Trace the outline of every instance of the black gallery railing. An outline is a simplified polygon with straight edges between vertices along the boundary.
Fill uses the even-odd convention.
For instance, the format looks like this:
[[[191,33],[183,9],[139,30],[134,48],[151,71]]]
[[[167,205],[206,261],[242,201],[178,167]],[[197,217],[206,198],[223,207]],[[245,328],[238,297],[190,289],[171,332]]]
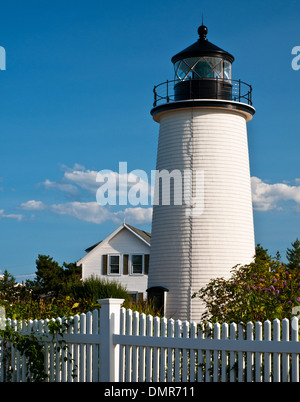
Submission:
[[[177,101],[191,99],[216,99],[234,101],[252,105],[252,86],[240,80],[230,80],[210,79],[204,78],[206,79],[188,79],[184,81],[174,80],[164,82],[154,86],[153,93],[154,91],[154,101],[153,106],[155,107],[162,104]]]

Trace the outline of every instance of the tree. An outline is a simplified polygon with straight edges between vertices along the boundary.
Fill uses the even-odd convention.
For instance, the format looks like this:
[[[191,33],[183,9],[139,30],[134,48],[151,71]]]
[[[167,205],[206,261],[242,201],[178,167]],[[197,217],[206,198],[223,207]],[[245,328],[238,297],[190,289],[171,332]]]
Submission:
[[[42,293],[46,294],[50,292],[54,295],[58,296],[57,295],[61,287],[62,271],[62,267],[55,261],[54,261],[52,257],[44,255],[38,255],[38,259],[36,261],[36,265],[37,269],[36,274],[36,291],[41,294]]]
[[[75,263],[63,263],[63,266],[59,265],[58,262],[54,261],[52,257],[44,255],[38,255],[38,259],[36,261],[36,277],[34,281],[26,280],[26,286],[30,288],[33,293],[33,297],[56,297],[63,292],[64,289],[69,282],[78,282],[81,277],[81,267],[77,267]]]
[[[272,257],[268,254],[268,249],[264,249],[260,244],[259,242],[256,247],[256,251],[255,260],[256,262],[263,261],[271,261]]]
[[[276,253],[275,260],[276,258],[276,261],[280,262],[281,260],[281,255],[279,251],[279,249]]]
[[[81,281],[82,273],[82,267],[77,265],[76,263],[68,263],[64,262],[63,265],[63,279],[64,283],[76,283],[79,281]]]
[[[288,261],[287,266],[288,270],[295,270],[298,272],[300,272],[300,242],[298,238],[297,238],[294,243],[290,244],[292,245],[292,248],[290,250],[288,247],[286,254],[287,259]]]
[[[5,270],[3,275],[1,279],[0,280],[0,299],[9,301],[10,302],[14,301],[17,297],[18,293],[18,286],[14,277]]]

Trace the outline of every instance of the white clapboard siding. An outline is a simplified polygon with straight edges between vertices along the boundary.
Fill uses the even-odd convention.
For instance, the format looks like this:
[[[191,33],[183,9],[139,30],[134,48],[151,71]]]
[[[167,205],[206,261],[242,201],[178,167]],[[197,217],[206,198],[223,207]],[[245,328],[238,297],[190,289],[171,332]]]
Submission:
[[[60,337],[53,339],[48,330],[48,320],[21,322],[14,320],[7,320],[15,330],[21,330],[24,334],[34,333],[41,337],[44,345],[45,367],[49,382],[93,382],[106,381],[135,382],[299,382],[299,356],[300,350],[298,318],[279,320],[242,324],[199,323],[154,317],[122,308],[117,303],[114,311],[102,308],[86,314],[77,315],[68,319],[58,317],[57,322],[67,324],[62,343]],[[11,382],[25,382],[27,374],[25,357],[12,345],[0,340],[0,382],[8,381],[7,371],[10,367]],[[109,318],[115,321],[109,323]]]
[[[189,216],[190,209],[185,205],[154,205],[153,209],[150,266],[149,271],[148,288],[160,286],[168,289],[165,316],[177,319],[195,321],[199,321],[204,310],[199,299],[191,299],[191,295],[216,277],[228,278],[233,267],[238,264],[244,265],[252,261],[255,253],[255,249],[252,202],[246,121],[248,116],[233,110],[225,110],[218,106],[209,108],[201,107],[191,107],[186,104],[185,108],[158,112],[154,118],[160,124],[156,167],[158,171],[168,171],[193,172],[192,180],[193,196],[199,195],[203,207],[197,215]],[[196,179],[198,171],[203,175],[202,187]]]

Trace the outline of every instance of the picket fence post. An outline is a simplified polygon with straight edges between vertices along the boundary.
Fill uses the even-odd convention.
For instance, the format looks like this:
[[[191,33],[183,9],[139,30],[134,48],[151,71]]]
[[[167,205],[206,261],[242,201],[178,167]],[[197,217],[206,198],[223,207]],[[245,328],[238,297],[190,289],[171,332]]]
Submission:
[[[125,299],[117,299],[109,298],[98,300],[98,302],[101,306],[100,311],[100,334],[101,338],[100,351],[100,363],[99,372],[100,382],[119,382],[119,360],[120,346],[113,343],[113,334],[120,334],[120,316],[121,306]]]

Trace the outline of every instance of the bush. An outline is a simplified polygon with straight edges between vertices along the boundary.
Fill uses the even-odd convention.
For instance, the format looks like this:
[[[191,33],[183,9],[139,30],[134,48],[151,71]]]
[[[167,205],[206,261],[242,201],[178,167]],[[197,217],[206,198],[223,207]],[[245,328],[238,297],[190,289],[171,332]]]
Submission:
[[[130,309],[134,312],[136,311],[140,313],[144,313],[146,315],[151,315],[154,317],[156,316],[161,318],[163,317],[162,310],[163,309],[157,309],[151,301],[147,300],[140,301],[134,302],[129,300],[125,300],[122,306],[126,309]]]
[[[300,274],[298,270],[287,270],[285,265],[277,260],[256,258],[256,262],[242,267],[239,266],[233,267],[231,279],[227,280],[220,278],[210,281],[208,285],[200,289],[193,297],[198,297],[203,301],[206,306],[207,311],[203,314],[203,319],[213,322],[243,322],[272,320],[276,318],[280,319],[292,317],[292,308],[300,305]]]
[[[6,317],[19,320],[49,319],[53,318],[73,316],[77,314],[86,313],[100,307],[98,303],[88,300],[78,299],[68,296],[50,299],[29,300],[21,300],[11,303],[6,300],[0,300],[0,305],[5,308]]]
[[[98,277],[92,277],[69,285],[65,287],[64,293],[77,299],[83,299],[93,301],[97,301],[98,299],[111,298],[118,298],[122,299],[129,300],[129,295],[126,290],[121,284],[116,281],[112,281],[96,278]]]

